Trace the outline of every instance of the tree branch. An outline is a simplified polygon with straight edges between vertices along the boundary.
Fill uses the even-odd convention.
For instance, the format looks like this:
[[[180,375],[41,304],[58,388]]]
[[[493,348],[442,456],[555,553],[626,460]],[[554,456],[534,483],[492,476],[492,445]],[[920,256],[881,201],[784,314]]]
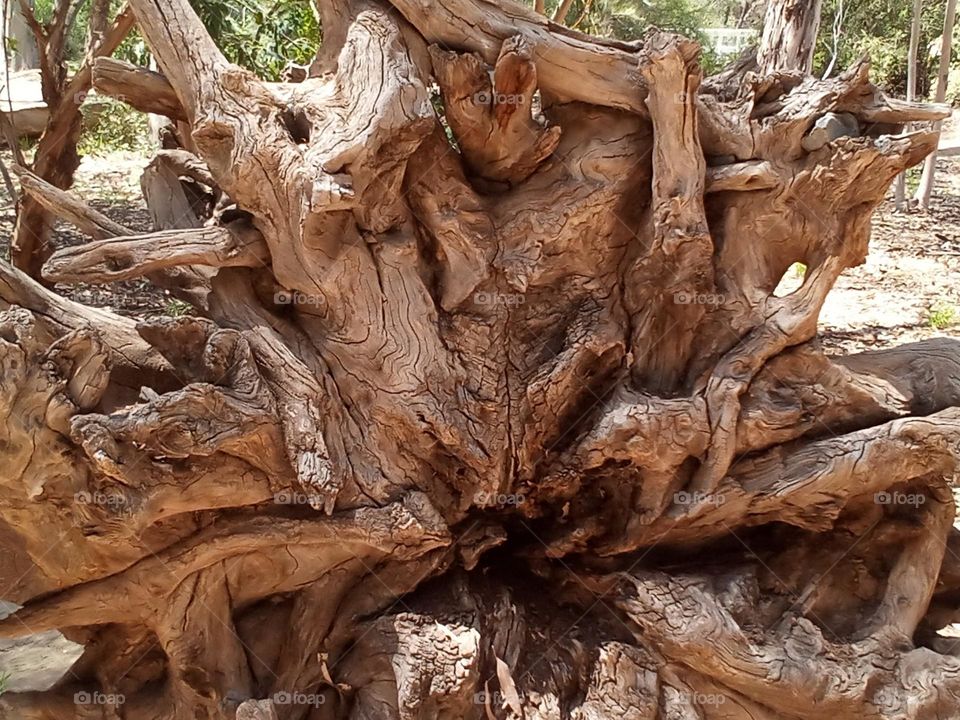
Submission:
[[[43,277],[52,282],[109,283],[142,276],[164,268],[194,264],[215,267],[265,267],[269,262],[269,253],[259,233],[240,222],[236,226],[195,228],[154,232],[141,235],[113,237],[84,245],[64,248],[54,253],[44,266]]]
[[[14,165],[11,169],[20,180],[23,191],[35,200],[49,212],[70,222],[86,234],[98,240],[119,236],[131,235],[132,231],[85,204],[69,192],[59,189],[24,168]]]
[[[175,120],[186,120],[187,116],[169,81],[160,73],[144,68],[137,67],[130,63],[106,57],[98,57],[94,62],[92,72],[92,85],[100,93],[122,101],[143,112],[163,115]]]

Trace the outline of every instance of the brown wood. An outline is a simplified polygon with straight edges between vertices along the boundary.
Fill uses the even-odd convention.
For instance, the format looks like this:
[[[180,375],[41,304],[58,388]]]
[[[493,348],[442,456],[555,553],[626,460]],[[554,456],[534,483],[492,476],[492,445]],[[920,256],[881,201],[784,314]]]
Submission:
[[[22,167],[14,165],[11,169],[20,181],[22,191],[47,211],[69,221],[86,234],[96,239],[101,239],[130,233],[128,229],[87,205],[70,193],[59,189]]]
[[[789,70],[757,73],[754,58],[703,80],[696,43],[658,30],[636,44],[585,37],[507,0],[322,0],[325,45],[299,82],[268,83],[225,60],[187,0],[132,0],[133,11],[164,78],[101,59],[93,80],[119,97],[141,77],[156,91],[127,98],[137,107],[175,114],[183,143],[150,161],[142,184],[157,230],[138,236],[31,173],[18,170],[26,196],[93,238],[46,259],[44,278],[58,283],[191,279],[190,315],[133,320],[66,300],[10,266],[0,266],[0,544],[0,583],[23,608],[0,623],[0,638],[61,628],[85,649],[69,675],[48,691],[0,695],[0,717],[53,720],[571,719],[786,720],[800,718],[931,720],[960,714],[960,665],[939,629],[960,616],[960,541],[949,484],[960,466],[960,341],[942,339],[844,357],[825,356],[817,341],[819,311],[841,272],[866,258],[871,215],[896,175],[936,148],[936,132],[899,133],[906,123],[944,118],[946,109],[887,99],[870,81],[865,60],[826,82]],[[808,267],[800,289],[777,297],[780,278],[798,261]],[[78,693],[121,696],[120,705],[77,702]]]
[[[94,60],[92,72],[92,84],[97,92],[120,100],[143,112],[163,115],[175,120],[185,120],[186,116],[171,86],[163,75],[145,68],[139,68],[130,63],[107,57],[99,57]]]
[[[54,282],[106,283],[142,276],[159,269],[179,265],[199,264],[215,267],[244,267],[261,268],[267,266],[269,254],[261,236],[251,229],[234,231],[224,226],[161,231],[138,236],[118,236],[85,245],[65,248],[53,254],[44,266],[43,277]]]

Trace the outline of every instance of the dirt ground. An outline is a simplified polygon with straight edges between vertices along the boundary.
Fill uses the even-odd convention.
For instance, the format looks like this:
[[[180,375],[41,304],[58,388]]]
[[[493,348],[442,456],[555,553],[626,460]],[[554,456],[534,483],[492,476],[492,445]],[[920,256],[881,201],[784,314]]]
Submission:
[[[821,315],[822,343],[828,351],[849,352],[880,348],[940,335],[957,335],[960,330],[960,160],[952,158],[938,163],[939,181],[936,194],[928,212],[895,213],[892,198],[888,198],[875,213],[869,255],[865,263],[844,273],[828,298]]]
[[[938,178],[931,209],[926,212],[895,213],[891,194],[875,214],[869,258],[865,264],[844,273],[828,300],[821,317],[821,343],[829,352],[847,353],[876,349],[940,335],[960,335],[960,157],[938,162]],[[78,172],[75,191],[103,213],[134,230],[147,231],[151,223],[139,191],[139,175],[147,160],[143,156],[115,152],[109,156],[85,158]],[[80,649],[55,632],[14,641],[0,641],[0,690],[44,690],[71,666]],[[120,313],[134,317],[175,311],[169,296],[144,281],[132,281],[104,287],[86,286],[60,288],[63,293],[88,305],[111,307]],[[0,185],[0,257],[9,258],[9,241],[15,217],[12,204]],[[87,241],[68,225],[57,225],[54,242],[58,247]],[[785,279],[785,284],[799,284],[802,271],[796,271]],[[13,609],[0,602],[0,617]]]

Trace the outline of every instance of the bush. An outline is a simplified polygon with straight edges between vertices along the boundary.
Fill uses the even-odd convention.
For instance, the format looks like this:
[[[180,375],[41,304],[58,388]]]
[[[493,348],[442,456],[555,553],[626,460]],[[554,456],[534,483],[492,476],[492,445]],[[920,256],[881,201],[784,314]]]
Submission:
[[[117,100],[103,96],[94,96],[87,100],[82,109],[83,119],[83,129],[78,148],[81,154],[96,155],[118,150],[144,152],[151,149],[149,129],[146,115]]]
[[[952,105],[956,106],[960,105],[960,64],[951,67],[948,77],[948,85],[946,101]]]
[[[927,323],[932,329],[942,330],[955,325],[957,321],[957,310],[955,306],[942,302],[937,302],[929,307],[927,313]]]
[[[268,5],[250,0],[190,0],[193,6],[223,53],[230,61],[247,68],[268,80],[279,80],[288,62],[307,64],[314,58],[321,35],[318,20],[309,3],[278,0]]]

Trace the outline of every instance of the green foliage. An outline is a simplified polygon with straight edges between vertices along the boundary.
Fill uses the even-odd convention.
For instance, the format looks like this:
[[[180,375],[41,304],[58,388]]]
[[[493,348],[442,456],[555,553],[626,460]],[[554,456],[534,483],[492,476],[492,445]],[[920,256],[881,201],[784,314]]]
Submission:
[[[139,66],[150,67],[151,55],[145,41],[140,33],[138,28],[135,27],[128,35],[114,53],[112,56]]]
[[[77,148],[82,155],[97,155],[116,150],[127,150],[137,152],[144,152],[150,148],[148,123],[146,115],[130,107],[124,103],[105,96],[95,96],[95,100],[86,102],[82,108],[83,118],[83,131]]]
[[[724,63],[724,59],[716,57],[703,42],[701,27],[735,27],[739,23],[760,32],[765,2],[752,3],[737,0],[575,0],[565,22],[586,33],[626,40],[640,39],[651,25],[681,33],[700,41],[705,49],[702,61],[705,73],[716,72]],[[902,96],[906,91],[907,59],[912,8],[911,0],[823,0],[822,19],[815,56],[815,74],[822,75],[833,54],[833,23],[842,4],[844,11],[839,37],[834,74],[849,66],[863,55],[869,55],[873,64],[872,79],[890,93]],[[924,0],[921,21],[920,49],[918,55],[918,95],[922,97],[929,94],[938,61],[937,55],[946,0]],[[960,52],[954,52],[955,81],[949,84],[954,97],[960,96]],[[560,0],[548,0],[546,10],[550,16]]]
[[[834,21],[842,1],[844,14],[838,47],[838,57],[834,73],[848,66],[864,55],[870,55],[873,67],[871,78],[885,90],[901,96],[906,92],[907,65],[912,9],[911,0],[824,0],[821,25],[815,56],[815,72],[820,75],[828,64],[832,55]],[[939,58],[929,52],[932,44],[938,53],[946,0],[924,0],[921,18],[921,32],[918,56],[918,97],[928,95]]]
[[[922,173],[922,164],[909,168],[905,172],[905,179],[906,193],[908,197],[912,197],[916,192],[918,190]]]
[[[942,330],[956,324],[957,320],[957,310],[955,306],[942,302],[938,302],[930,306],[927,313],[927,322],[930,327],[938,330]]]
[[[689,0],[610,0],[574,0],[566,18],[567,25],[576,25],[576,29],[591,34],[615,38],[628,41],[641,38],[651,26],[674,31],[696,38],[703,23],[703,10],[697,7]],[[546,14],[552,17],[560,0],[553,0],[546,3]]]
[[[164,308],[164,312],[167,316],[176,318],[185,316],[190,312],[191,308],[189,304],[177,299],[171,298],[167,302]]]
[[[21,151],[27,154],[32,153],[35,149],[38,142],[38,137],[19,136],[17,140]]]
[[[264,4],[255,0],[191,0],[193,6],[228,59],[253,71],[265,79],[277,81],[288,62],[306,64],[313,58],[320,39],[319,23],[310,3],[297,0],[274,0],[272,4]],[[66,59],[74,67],[83,60],[89,23],[90,0],[83,0],[74,21],[67,30]],[[113,55],[138,65],[148,66],[150,59],[149,51],[139,32],[134,29]],[[35,13],[42,23],[51,18],[54,0],[35,0]],[[111,0],[110,20],[122,8],[123,0]]]
[[[430,87],[430,99],[437,117],[444,131],[447,140],[450,145],[456,152],[460,153],[459,145],[451,127],[446,118],[446,114],[442,96],[436,86]]]
[[[72,71],[84,60],[89,22],[90,0],[82,0],[73,21],[66,30],[65,59]],[[135,28],[116,51],[115,56],[138,64],[146,65],[149,57],[144,42]],[[52,17],[54,0],[34,0],[34,12],[40,23],[47,23]],[[122,0],[112,0],[108,16],[108,22],[112,21],[124,4]],[[17,0],[7,0],[15,5]],[[133,47],[138,47],[140,51],[134,51]]]
[[[9,684],[10,677],[10,673],[6,672],[0,672],[0,696],[7,691]]]
[[[35,0],[34,5],[34,13],[37,19],[42,23],[48,22],[52,16],[54,3],[53,0]]]
[[[599,4],[595,4],[587,19],[590,32],[626,39],[640,38],[650,26],[654,26],[696,38],[703,23],[703,13],[686,0],[663,0],[648,3],[641,0],[605,0]]]
[[[732,8],[733,0],[722,0],[716,3],[705,1],[698,3],[693,0],[576,0],[572,4],[566,18],[566,23],[585,33],[627,41],[639,40],[653,27],[679,33],[699,41],[704,50],[701,60],[705,72],[710,73],[724,63],[710,51],[700,28],[721,24],[723,10]],[[546,14],[551,17],[559,4],[560,0],[553,0],[546,3]]]
[[[283,70],[289,62],[305,65],[312,59],[319,44],[321,34],[318,21],[310,3],[286,0],[276,0],[268,6],[251,0],[192,0],[193,6],[222,51],[233,62],[247,68],[268,80],[279,80]]]

